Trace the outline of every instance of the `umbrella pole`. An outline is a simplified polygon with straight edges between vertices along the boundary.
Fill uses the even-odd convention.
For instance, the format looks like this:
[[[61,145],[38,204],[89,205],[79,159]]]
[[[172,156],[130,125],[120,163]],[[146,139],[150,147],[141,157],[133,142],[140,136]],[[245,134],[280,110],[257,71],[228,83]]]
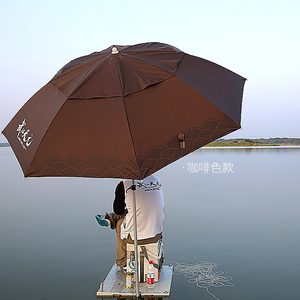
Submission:
[[[136,204],[136,187],[134,183],[134,181],[132,178],[132,183],[133,197],[134,197],[133,201],[134,219],[134,239],[135,265],[135,273],[136,291],[136,298],[138,298],[140,297],[139,286],[139,263],[138,248],[137,229],[137,223]]]

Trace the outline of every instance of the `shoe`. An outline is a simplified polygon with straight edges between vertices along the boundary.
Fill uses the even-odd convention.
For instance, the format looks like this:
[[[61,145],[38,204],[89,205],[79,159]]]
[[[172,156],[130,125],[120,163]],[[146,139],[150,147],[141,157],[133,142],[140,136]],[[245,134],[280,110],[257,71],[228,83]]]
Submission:
[[[125,273],[127,273],[127,268],[125,267],[120,267],[121,270]]]
[[[110,226],[111,222],[110,218],[109,217],[108,213],[105,213],[105,215],[99,215],[99,214],[95,216],[96,219],[99,225],[102,226],[106,227]]]
[[[127,273],[127,267],[126,266],[124,267],[118,266],[115,262],[114,266],[116,270],[120,270],[124,272],[125,273]]]

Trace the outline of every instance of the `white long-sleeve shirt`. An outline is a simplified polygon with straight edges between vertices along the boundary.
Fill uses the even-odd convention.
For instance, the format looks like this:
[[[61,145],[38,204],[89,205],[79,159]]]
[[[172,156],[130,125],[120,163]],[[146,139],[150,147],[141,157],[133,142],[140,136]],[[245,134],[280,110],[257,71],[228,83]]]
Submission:
[[[153,174],[141,181],[134,180],[136,187],[136,198],[137,220],[137,236],[138,240],[150,238],[154,237],[157,234],[162,232],[164,220],[164,201],[160,179]],[[133,191],[129,188],[132,184],[132,180],[124,180],[125,196],[125,201],[128,212],[125,217],[121,226],[121,239],[127,238],[129,233],[132,239],[134,239],[133,203]]]

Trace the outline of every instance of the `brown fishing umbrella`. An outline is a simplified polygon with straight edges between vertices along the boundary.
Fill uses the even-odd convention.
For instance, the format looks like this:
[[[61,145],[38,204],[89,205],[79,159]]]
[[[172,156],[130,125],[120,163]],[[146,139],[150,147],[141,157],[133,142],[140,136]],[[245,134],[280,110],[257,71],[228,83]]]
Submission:
[[[183,156],[219,138],[240,128],[242,94],[245,78],[209,61],[189,55],[170,45],[158,43],[145,43],[132,46],[114,46],[74,60],[66,65],[23,106],[3,131],[9,142],[21,166],[25,176],[57,176],[100,177],[142,179]]]
[[[170,45],[158,43],[145,43],[132,46],[113,46],[99,52],[75,59],[66,65],[23,106],[3,131],[9,142],[23,170],[25,177],[36,176],[100,177],[142,179],[146,177],[183,156],[215,140],[240,128],[241,108],[243,90],[245,79],[231,71],[209,61],[189,55]],[[138,269],[136,215],[134,214],[136,264]],[[138,276],[136,282],[136,296],[139,296]]]

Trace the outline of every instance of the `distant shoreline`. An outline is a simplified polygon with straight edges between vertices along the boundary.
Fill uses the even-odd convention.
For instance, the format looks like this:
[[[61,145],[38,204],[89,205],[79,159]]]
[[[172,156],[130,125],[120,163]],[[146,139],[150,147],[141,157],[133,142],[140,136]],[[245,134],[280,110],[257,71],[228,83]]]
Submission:
[[[300,138],[281,138],[277,137],[275,138],[270,138],[266,139],[262,138],[258,139],[248,139],[244,138],[228,139],[219,139],[208,144],[203,147],[245,147],[266,146],[300,146]],[[0,147],[10,147],[9,143],[0,143]]]
[[[237,145],[227,144],[225,143],[221,145],[217,145],[209,144],[202,147],[199,149],[203,148],[207,148],[220,147],[218,148],[225,147],[238,147],[242,148],[255,147],[273,147],[290,146],[300,146],[300,144],[261,144]]]
[[[203,147],[245,147],[266,146],[293,146],[300,145],[300,138],[280,138],[276,137],[278,138],[272,138],[266,139],[262,138],[258,139],[245,139],[241,138],[231,139],[219,139],[208,144]]]
[[[9,143],[0,143],[0,147],[10,147]]]

